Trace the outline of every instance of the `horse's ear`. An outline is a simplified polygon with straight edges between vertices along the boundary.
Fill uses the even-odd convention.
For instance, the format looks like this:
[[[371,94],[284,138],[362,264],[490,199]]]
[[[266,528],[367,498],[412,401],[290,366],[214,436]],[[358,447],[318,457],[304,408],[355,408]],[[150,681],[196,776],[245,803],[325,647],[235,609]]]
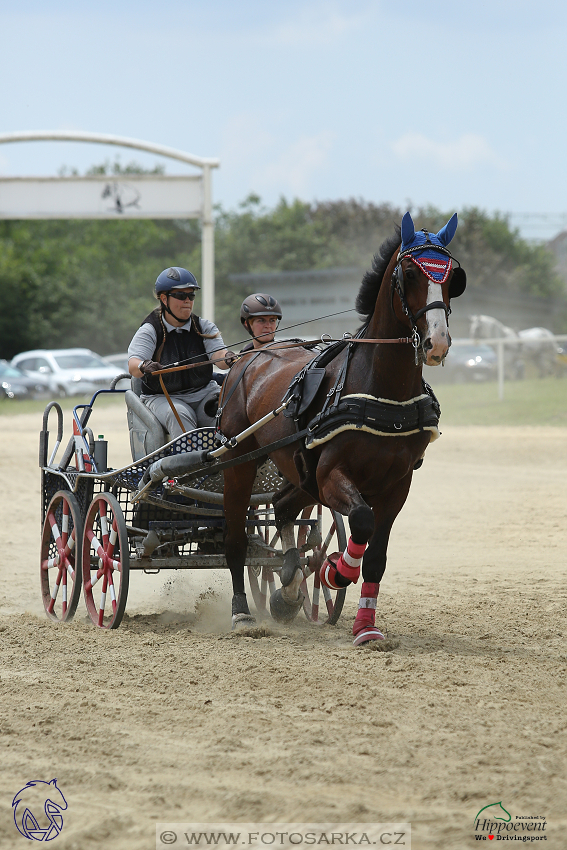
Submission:
[[[450,299],[458,297],[463,294],[466,288],[466,272],[460,267],[458,267],[453,269],[452,277],[449,286],[449,297]]]
[[[402,245],[410,245],[415,236],[415,227],[410,213],[408,210],[403,216],[401,224],[401,229]]]
[[[456,232],[458,224],[458,217],[456,212],[448,222],[436,235],[442,245],[447,246],[452,240]]]

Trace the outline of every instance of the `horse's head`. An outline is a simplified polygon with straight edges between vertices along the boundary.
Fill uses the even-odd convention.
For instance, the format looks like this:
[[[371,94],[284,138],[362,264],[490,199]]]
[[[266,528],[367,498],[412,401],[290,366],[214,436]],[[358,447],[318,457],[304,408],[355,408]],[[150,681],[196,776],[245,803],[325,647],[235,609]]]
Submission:
[[[414,333],[418,332],[420,339],[419,349],[422,362],[432,366],[441,364],[448,352],[451,342],[448,327],[448,316],[450,312],[450,299],[462,295],[466,286],[466,275],[460,265],[454,269],[452,256],[447,248],[457,229],[457,214],[453,215],[449,222],[434,235],[425,230],[416,232],[410,213],[406,212],[402,220],[401,231],[402,243],[396,259],[392,277],[392,301],[398,319],[400,310],[409,319]],[[394,296],[397,292],[399,304],[395,303]]]

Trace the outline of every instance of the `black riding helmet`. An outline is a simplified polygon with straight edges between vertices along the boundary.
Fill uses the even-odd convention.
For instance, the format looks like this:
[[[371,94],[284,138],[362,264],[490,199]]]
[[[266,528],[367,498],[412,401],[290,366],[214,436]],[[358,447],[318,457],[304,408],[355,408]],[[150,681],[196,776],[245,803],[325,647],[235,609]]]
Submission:
[[[280,321],[282,318],[282,309],[278,302],[273,296],[263,293],[256,293],[247,297],[242,303],[240,313],[240,318],[241,322],[250,334],[253,335],[246,320],[261,316],[276,316]]]

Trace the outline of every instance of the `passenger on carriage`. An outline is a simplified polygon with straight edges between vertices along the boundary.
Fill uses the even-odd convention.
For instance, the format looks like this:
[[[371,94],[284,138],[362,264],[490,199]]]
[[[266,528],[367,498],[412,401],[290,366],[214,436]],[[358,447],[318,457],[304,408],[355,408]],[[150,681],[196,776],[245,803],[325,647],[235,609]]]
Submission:
[[[256,293],[247,297],[241,305],[240,318],[242,324],[253,339],[242,348],[241,352],[260,349],[265,345],[274,341],[275,335],[279,322],[282,318],[282,310],[277,300],[270,295],[262,293]]]
[[[219,331],[214,323],[193,314],[193,305],[196,293],[201,288],[193,274],[184,268],[172,267],[161,272],[156,281],[155,294],[160,303],[143,321],[133,338],[128,349],[130,375],[142,379],[141,400],[154,414],[172,438],[179,436],[183,432],[168,401],[163,392],[159,378],[153,373],[175,363],[204,363],[196,368],[177,371],[163,376],[163,381],[186,431],[201,427],[213,425],[220,387],[213,377],[213,365],[209,361],[213,358],[221,370],[227,370],[236,358],[235,354],[227,350]]]

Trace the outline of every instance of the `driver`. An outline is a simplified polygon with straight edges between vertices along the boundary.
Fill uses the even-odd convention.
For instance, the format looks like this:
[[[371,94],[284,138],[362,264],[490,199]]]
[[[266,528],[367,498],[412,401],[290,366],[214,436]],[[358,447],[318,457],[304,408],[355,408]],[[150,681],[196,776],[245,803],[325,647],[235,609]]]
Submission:
[[[128,369],[133,377],[142,378],[141,400],[154,414],[172,438],[179,436],[183,433],[167,399],[164,394],[158,376],[152,374],[174,363],[203,363],[198,368],[176,371],[163,376],[163,381],[186,431],[201,427],[213,425],[220,387],[213,379],[213,365],[209,362],[212,357],[221,370],[227,370],[237,357],[227,350],[217,327],[211,322],[193,314],[193,305],[196,293],[200,288],[194,275],[184,268],[172,267],[161,272],[156,281],[155,293],[160,305],[145,318],[133,338],[128,349]]]
[[[240,313],[240,319],[247,332],[254,338],[241,349],[242,352],[254,349],[260,349],[265,345],[274,341],[276,331],[282,316],[282,311],[278,302],[273,296],[262,293],[256,293],[247,297],[242,303]]]

